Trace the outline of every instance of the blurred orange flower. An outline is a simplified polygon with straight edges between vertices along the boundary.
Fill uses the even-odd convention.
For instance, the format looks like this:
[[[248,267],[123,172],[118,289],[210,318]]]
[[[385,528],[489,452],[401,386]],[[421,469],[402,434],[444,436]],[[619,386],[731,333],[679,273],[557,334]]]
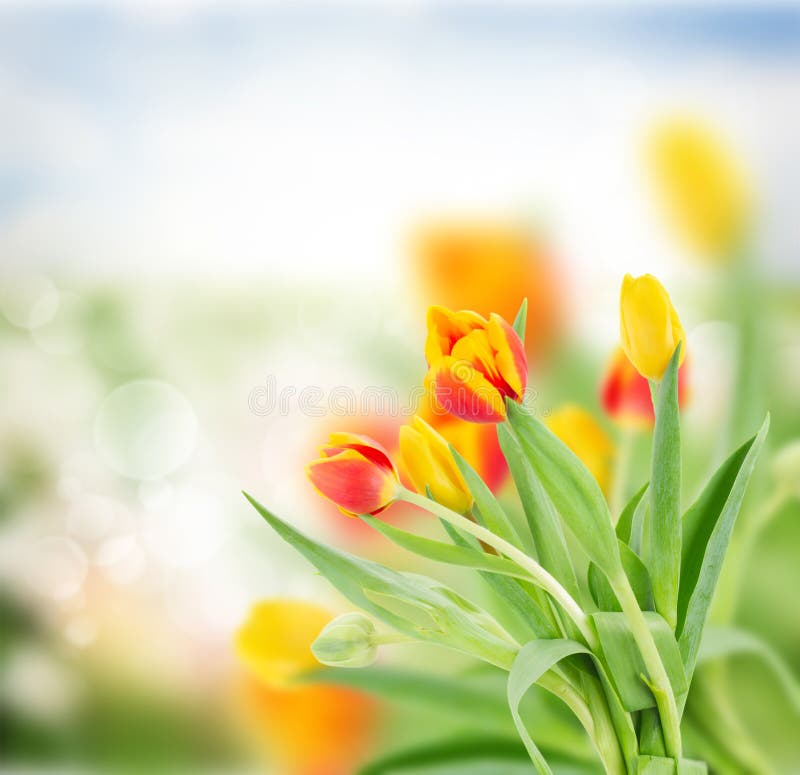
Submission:
[[[600,388],[600,400],[606,414],[621,426],[626,427],[647,429],[653,426],[655,418],[648,379],[640,374],[627,357],[623,349],[619,346],[611,357]],[[678,373],[678,388],[679,406],[685,406],[689,392],[687,380],[688,359],[680,367]]]
[[[307,602],[274,598],[256,604],[235,637],[235,650],[246,671],[240,686],[240,698],[243,707],[270,761],[285,775],[347,775],[353,771],[368,749],[375,726],[377,708],[374,700],[361,693],[341,687],[318,684],[291,685],[291,679],[320,665],[311,653],[311,645],[324,626],[334,618],[325,609]]]
[[[567,404],[554,411],[547,419],[546,423],[549,429],[571,449],[592,474],[603,492],[607,493],[610,484],[615,447],[611,438],[593,416],[579,405]]]
[[[419,229],[413,238],[413,252],[416,286],[425,305],[439,304],[452,309],[471,309],[487,317],[492,311],[512,322],[523,298],[527,297],[529,302],[524,348],[534,362],[548,350],[560,329],[563,301],[554,261],[541,242],[530,229],[512,222],[466,221],[432,223]]]

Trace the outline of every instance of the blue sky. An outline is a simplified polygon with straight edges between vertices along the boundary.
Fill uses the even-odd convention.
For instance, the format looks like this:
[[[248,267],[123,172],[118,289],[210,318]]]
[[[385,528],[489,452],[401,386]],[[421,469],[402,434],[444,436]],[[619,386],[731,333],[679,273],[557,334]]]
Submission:
[[[644,202],[635,147],[649,120],[672,111],[692,110],[713,121],[751,164],[770,197],[788,202],[797,162],[800,7],[746,9],[657,7],[570,11],[527,6],[487,7],[413,4],[387,6],[207,5],[4,8],[0,15],[0,247],[10,263],[83,272],[123,273],[130,270],[219,271],[293,273],[310,271],[336,277],[340,267],[367,283],[392,282],[399,237],[418,217],[449,210],[521,212],[548,222],[575,264],[627,263],[646,251],[651,262],[667,264],[673,258]],[[789,265],[785,246],[796,241],[791,218],[774,209],[780,222],[771,235],[774,265]]]

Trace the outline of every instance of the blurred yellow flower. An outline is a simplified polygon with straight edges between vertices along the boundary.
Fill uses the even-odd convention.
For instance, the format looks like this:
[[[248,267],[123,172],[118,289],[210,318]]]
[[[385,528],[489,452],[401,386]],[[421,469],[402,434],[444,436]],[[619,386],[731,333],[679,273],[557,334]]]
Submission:
[[[686,337],[680,320],[665,289],[654,276],[646,274],[636,278],[626,273],[622,283],[620,299],[620,332],[623,348],[628,358],[643,377],[660,381],[678,343],[682,343],[680,359],[682,365],[686,354]]]
[[[364,754],[371,748],[379,709],[374,700],[361,692],[323,684],[292,684],[291,679],[320,665],[312,653],[311,645],[332,618],[328,611],[308,602],[286,599],[269,599],[256,604],[235,637],[235,651],[246,669],[238,685],[238,697],[256,742],[270,763],[270,770],[290,775],[347,775],[355,771]]]
[[[652,132],[647,145],[648,164],[664,209],[675,227],[701,256],[714,261],[730,260],[746,234],[751,214],[751,196],[744,175],[735,158],[711,129],[693,119],[673,119],[660,125]]]
[[[414,234],[412,246],[415,272],[414,287],[425,305],[439,304],[449,308],[474,310],[487,317],[493,311],[506,320],[513,321],[523,297],[529,300],[525,340],[525,349],[534,362],[553,344],[563,318],[563,300],[556,265],[541,241],[529,228],[514,222],[465,219],[424,225]]]
[[[567,404],[554,411],[547,419],[546,425],[584,464],[598,483],[605,494],[610,484],[612,463],[615,451],[613,441],[602,427],[589,412],[577,405]]]
[[[311,645],[324,627],[331,621],[332,617],[325,609],[305,601],[282,599],[270,599],[258,603],[253,606],[246,621],[235,635],[235,648],[237,655],[253,674],[266,684],[272,686],[282,686],[301,673],[320,666],[311,650]]]
[[[464,513],[470,509],[473,499],[444,438],[418,415],[413,418],[411,424],[403,426],[400,430],[400,448],[404,466],[416,490],[423,495],[429,487],[434,500],[459,513]]]

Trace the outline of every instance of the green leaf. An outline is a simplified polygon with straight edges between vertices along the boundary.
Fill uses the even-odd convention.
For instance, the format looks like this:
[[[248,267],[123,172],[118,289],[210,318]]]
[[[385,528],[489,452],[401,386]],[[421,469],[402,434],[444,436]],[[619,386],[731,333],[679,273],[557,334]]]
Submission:
[[[618,572],[621,563],[617,541],[607,504],[599,486],[588,470],[569,448],[526,410],[509,399],[507,403],[509,424],[521,446],[529,463],[561,517],[591,560],[610,576]]]
[[[681,450],[677,379],[681,347],[679,342],[664,374],[657,393],[650,488],[650,513],[648,523],[648,538],[645,562],[650,571],[656,609],[674,631],[677,621],[678,594],[681,559],[681,519],[680,502],[681,480]]]
[[[418,775],[423,772],[427,775],[449,775],[463,771],[464,765],[478,759],[479,767],[469,771],[477,775],[495,775],[502,773],[525,775],[525,767],[529,773],[529,763],[523,747],[516,740],[473,735],[465,736],[411,747],[385,755],[359,770],[358,775]]]
[[[480,550],[464,546],[454,546],[450,544],[416,535],[393,526],[369,515],[361,515],[362,520],[397,545],[422,557],[443,563],[468,567],[480,571],[525,579],[530,579],[529,575],[515,563],[503,557],[488,554]]]
[[[519,582],[509,577],[479,571],[479,574],[494,593],[500,606],[508,611],[511,621],[505,621],[505,616],[501,619],[514,637],[522,643],[535,638],[556,638],[559,633],[552,622],[545,613],[544,605],[548,605],[547,599],[540,589],[532,586],[528,593]],[[478,541],[471,536],[462,534],[449,523],[443,522],[443,526],[455,543],[461,546],[470,547],[477,551],[480,545]]]
[[[517,547],[522,548],[520,537],[512,523],[489,488],[473,468],[451,444],[450,450],[480,513],[484,524],[489,530]]]
[[[525,456],[519,442],[509,428],[502,424],[497,426],[497,434],[501,449],[507,462],[519,495],[540,564],[555,577],[574,598],[580,599],[580,591],[557,512],[554,506]]]
[[[245,492],[247,499],[275,531],[305,557],[350,601],[398,631],[416,639],[428,641],[466,653],[507,669],[514,659],[516,647],[491,616],[445,585],[422,575],[398,572],[381,565],[320,544],[286,524]]]
[[[653,611],[653,595],[650,577],[646,567],[639,557],[621,540],[619,546],[623,568],[630,582],[640,608],[644,611]],[[591,594],[596,605],[602,611],[622,611],[621,606],[606,577],[594,563],[590,563],[588,571],[588,581]]]
[[[688,677],[693,673],[702,633],[736,519],[758,456],[769,429],[768,415],[758,433],[730,456],[719,468],[696,501],[684,515],[684,532],[677,632],[680,649]]]
[[[617,523],[616,528],[617,538],[626,544],[630,545],[632,526],[634,515],[638,506],[648,489],[649,482],[646,482],[633,496],[623,510]]]
[[[297,682],[311,684],[330,684],[349,687],[370,693],[389,701],[417,705],[443,712],[449,716],[476,723],[480,718],[480,726],[503,730],[512,728],[508,707],[502,692],[474,688],[461,676],[448,677],[432,672],[422,672],[394,667],[372,666],[364,669],[332,668],[316,670],[302,675]]]
[[[558,639],[556,640],[537,640],[529,642],[519,652],[512,666],[508,681],[508,702],[514,722],[532,761],[540,775],[552,775],[552,771],[544,757],[530,735],[520,715],[520,705],[525,694],[544,674],[562,660],[575,654],[590,653],[583,645],[571,640]]]
[[[655,706],[655,700],[651,691],[642,678],[647,672],[635,640],[624,614],[613,612],[599,612],[591,615],[599,637],[604,662],[608,669],[609,676],[618,693],[624,708],[630,712]],[[652,612],[644,612],[645,619],[652,634],[674,692],[676,696],[684,695],[689,690],[679,650],[672,631],[660,615]]]
[[[639,757],[637,774],[640,775],[707,775],[708,769],[704,763],[697,761],[685,759],[681,759],[676,768],[676,763],[674,759],[662,757],[644,755]]]
[[[525,339],[525,335],[528,304],[528,299],[524,298],[517,313],[512,326],[522,342],[524,343]]]
[[[800,684],[781,656],[766,642],[754,634],[737,628],[727,627],[710,627],[705,627],[697,659],[697,665],[737,655],[747,655],[757,658],[771,671],[782,688],[796,713],[800,716]]]

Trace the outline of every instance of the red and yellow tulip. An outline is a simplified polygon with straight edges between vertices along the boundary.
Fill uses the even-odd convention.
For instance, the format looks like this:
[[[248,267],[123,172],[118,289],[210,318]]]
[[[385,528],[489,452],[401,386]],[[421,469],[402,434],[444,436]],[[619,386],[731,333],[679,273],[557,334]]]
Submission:
[[[602,427],[588,411],[575,404],[567,404],[554,411],[547,419],[546,425],[584,464],[598,483],[603,492],[607,492],[609,487],[615,450],[613,441]]]
[[[441,409],[464,420],[480,423],[497,423],[506,419],[505,398],[522,401],[527,382],[527,360],[521,340],[511,326],[495,312],[487,320],[473,311],[453,312],[444,307],[434,306],[429,309],[427,319],[428,332],[425,347],[425,353],[429,368],[425,383]]]
[[[627,357],[623,349],[619,347],[612,355],[600,388],[601,405],[608,416],[623,427],[647,429],[653,426],[655,417],[648,380],[639,373]],[[687,370],[689,361],[685,361],[678,371],[678,391],[679,405],[683,407],[688,399]]]
[[[424,494],[429,490],[434,500],[459,513],[465,513],[471,508],[473,498],[444,438],[419,416],[415,416],[411,424],[402,427],[400,431],[400,448],[403,464],[410,477],[417,492]]]
[[[555,262],[543,240],[523,223],[485,219],[463,219],[427,224],[418,229],[413,239],[414,287],[425,305],[438,303],[453,309],[473,309],[486,316],[493,310],[509,321],[514,318],[522,297],[528,297],[529,304],[525,336],[525,349],[531,359],[537,362],[553,344],[558,335],[563,319],[563,294]]]
[[[664,287],[654,276],[647,274],[635,278],[627,273],[623,280],[620,297],[620,335],[625,354],[641,375],[649,379],[660,380],[677,346],[681,342],[680,365],[684,361],[686,354],[686,336],[679,318]]]
[[[343,513],[353,517],[363,514],[375,515],[386,509],[394,500],[398,491],[399,480],[397,471],[384,447],[369,437],[351,433],[330,433],[329,443],[320,449],[321,457],[311,462],[307,467],[307,474],[312,484],[319,493],[336,504]]]
[[[292,678],[319,666],[311,651],[311,645],[320,632],[332,619],[330,613],[317,605],[297,600],[273,599],[257,603],[235,637],[235,651],[245,669],[240,685],[239,699],[255,738],[276,771],[291,775],[347,775],[355,770],[370,745],[378,710],[375,701],[358,691],[320,684],[291,684]]]

